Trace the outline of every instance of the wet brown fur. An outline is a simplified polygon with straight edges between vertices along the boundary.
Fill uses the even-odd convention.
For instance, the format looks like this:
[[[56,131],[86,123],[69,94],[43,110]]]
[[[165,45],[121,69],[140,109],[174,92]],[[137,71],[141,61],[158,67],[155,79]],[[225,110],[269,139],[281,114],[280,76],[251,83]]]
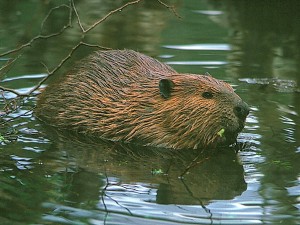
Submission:
[[[180,74],[167,65],[145,55],[129,50],[115,51],[99,51],[82,61],[77,68],[67,74],[61,81],[49,85],[39,98],[36,113],[37,117],[53,126],[65,129],[69,129],[95,136],[115,141],[136,142],[145,145],[179,149],[189,148],[212,147],[219,143],[228,142],[228,138],[217,134],[222,128],[235,139],[243,126],[244,120],[239,119],[234,115],[233,108],[242,101],[235,93],[230,85],[211,76],[188,74]],[[170,79],[174,84],[169,97],[165,98],[160,94],[159,83],[160,79]],[[213,92],[213,99],[202,98],[202,93],[207,91]]]

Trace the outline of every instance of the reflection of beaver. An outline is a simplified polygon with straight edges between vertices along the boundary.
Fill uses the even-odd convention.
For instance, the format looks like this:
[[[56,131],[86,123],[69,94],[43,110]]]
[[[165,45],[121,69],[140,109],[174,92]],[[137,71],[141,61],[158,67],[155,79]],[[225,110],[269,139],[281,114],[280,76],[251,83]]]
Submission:
[[[217,144],[232,144],[236,139],[237,135],[243,128],[245,119],[249,111],[248,107],[233,90],[229,84],[206,75],[179,74],[168,66],[154,59],[133,51],[126,50],[122,51],[99,51],[84,60],[77,69],[68,73],[61,81],[48,86],[39,98],[36,113],[39,118],[48,123],[59,128],[68,129],[94,136],[115,141],[134,142],[146,145],[179,149],[188,148],[213,147]]]
[[[215,152],[211,158],[211,151],[201,155],[198,150],[180,151],[166,151],[162,149],[151,147],[142,147],[130,144],[116,143],[95,139],[85,136],[79,136],[72,133],[60,132],[56,132],[56,130],[46,126],[46,132],[52,140],[55,140],[50,147],[51,151],[47,151],[42,157],[43,164],[49,174],[54,173],[66,176],[73,179],[66,179],[68,187],[68,196],[73,198],[69,200],[77,201],[81,199],[87,200],[99,200],[99,193],[110,195],[110,185],[116,186],[125,187],[123,194],[129,193],[136,189],[137,184],[147,188],[151,187],[151,192],[142,194],[141,198],[145,197],[152,202],[156,198],[151,194],[157,189],[156,203],[163,204],[198,204],[207,205],[211,200],[224,199],[231,199],[241,194],[247,187],[244,177],[244,170],[242,165],[241,165],[233,148],[224,147],[221,151]],[[119,180],[118,184],[114,183],[100,183],[109,180],[112,175],[115,179]],[[62,166],[62,158],[65,160]],[[177,179],[182,176],[185,179]],[[94,181],[99,179],[99,183]],[[118,202],[118,197],[114,199]],[[153,176],[149,176],[152,172]]]

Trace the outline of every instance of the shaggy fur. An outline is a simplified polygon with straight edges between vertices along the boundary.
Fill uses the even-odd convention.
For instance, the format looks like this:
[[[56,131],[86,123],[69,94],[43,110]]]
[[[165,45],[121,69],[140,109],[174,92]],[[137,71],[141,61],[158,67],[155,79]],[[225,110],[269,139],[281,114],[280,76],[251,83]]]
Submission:
[[[234,92],[231,86],[224,82],[205,75],[183,74],[178,73],[167,65],[145,55],[129,50],[115,51],[98,51],[81,62],[78,67],[71,71],[58,82],[49,85],[39,97],[36,112],[38,118],[53,126],[64,129],[69,129],[86,134],[114,141],[135,142],[146,145],[178,149],[212,147],[221,143],[229,144],[235,141],[238,133],[242,130],[248,111],[237,117],[233,109],[237,106],[245,104]],[[171,81],[173,85],[169,89],[169,97],[162,96],[159,86],[160,79],[166,79]],[[212,98],[206,98],[201,95],[205,92],[211,92]],[[224,135],[217,135],[221,129],[225,129]]]

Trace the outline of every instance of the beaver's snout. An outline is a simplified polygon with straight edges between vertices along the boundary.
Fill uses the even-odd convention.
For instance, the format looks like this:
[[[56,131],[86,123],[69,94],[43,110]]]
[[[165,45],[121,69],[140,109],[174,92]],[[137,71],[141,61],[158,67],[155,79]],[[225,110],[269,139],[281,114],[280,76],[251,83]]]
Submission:
[[[249,113],[250,109],[247,103],[243,102],[242,100],[238,105],[234,107],[234,114],[240,119],[244,121]]]
[[[230,124],[230,123],[225,126],[226,128],[224,135],[225,138],[223,144],[228,145],[230,145],[236,143],[236,140],[239,132],[241,132],[244,127],[246,118],[248,115],[250,111],[249,105],[241,100],[240,100],[236,106],[233,109],[234,114],[237,118],[236,122],[232,124]]]

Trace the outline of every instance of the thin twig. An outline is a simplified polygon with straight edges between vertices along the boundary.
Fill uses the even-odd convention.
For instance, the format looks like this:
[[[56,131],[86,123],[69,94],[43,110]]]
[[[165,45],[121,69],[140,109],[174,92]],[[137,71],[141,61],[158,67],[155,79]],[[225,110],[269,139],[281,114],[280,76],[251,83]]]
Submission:
[[[177,12],[175,6],[172,6],[168,5],[162,1],[161,0],[157,0],[160,4],[169,9],[176,17],[181,18],[181,17]]]
[[[23,49],[30,46],[36,41],[40,39],[47,39],[61,35],[65,30],[71,27],[71,17],[72,11],[70,7],[67,8],[70,8],[69,16],[69,20],[67,25],[66,25],[59,31],[58,32],[47,35],[42,35],[41,33],[33,38],[28,42],[14,49],[8,51],[1,54],[0,53],[0,57],[1,57],[12,54],[13,53],[18,52]],[[53,10],[52,8],[48,14],[47,13],[46,19],[43,20],[41,27],[43,27],[43,25],[48,17],[48,16]],[[63,6],[59,6],[55,8],[57,9]]]
[[[53,37],[58,36],[63,33],[63,31],[67,29],[68,27],[69,26],[64,26],[61,30],[56,33],[55,33],[48,35],[38,35],[33,38],[28,42],[20,46],[19,47],[12,50],[10,50],[1,54],[0,53],[0,57],[1,57],[12,54],[13,53],[18,52],[23,49],[32,45],[36,40],[43,39],[48,39]]]
[[[25,93],[25,95],[21,93],[20,93],[17,91],[13,89],[8,88],[1,86],[0,85],[0,90],[7,92],[13,93],[14,94],[18,96],[27,96]]]
[[[68,59],[70,59],[76,49],[81,46],[81,42],[78,43],[78,44],[74,46],[66,57],[62,59],[58,65],[51,71],[49,72],[47,76],[42,79],[39,83],[25,94],[26,95],[28,96],[29,95],[36,90],[47,80],[58,70],[63,66],[61,65],[64,65]],[[48,68],[47,71],[49,71]]]
[[[21,93],[13,89],[8,88],[1,86],[0,85],[0,90],[13,93],[14,94],[21,97],[25,97],[30,95],[35,91],[47,80],[58,70],[69,60],[76,50],[77,49],[81,46],[84,45],[84,46],[101,48],[102,49],[108,50],[111,48],[108,48],[98,45],[89,44],[81,41],[82,42],[80,42],[72,48],[68,55],[60,61],[60,63],[51,71],[50,72],[48,68],[42,61],[42,64],[46,70],[48,75],[43,78],[43,79],[39,81],[39,83],[27,92],[25,93]]]
[[[110,48],[98,45],[94,44],[84,43],[86,42],[81,42],[81,45],[88,46],[86,47],[96,48],[104,50],[112,50],[112,48]]]
[[[0,79],[1,81],[1,77],[7,73],[10,69],[11,66],[15,63],[17,59],[19,59],[20,56],[21,58],[21,54],[19,55],[15,58],[11,58],[8,60],[7,61],[0,69]]]
[[[41,80],[37,85],[27,92],[28,93],[23,94],[23,96],[28,96],[33,92],[39,88],[45,81],[49,79],[50,75],[51,76],[58,70],[71,58],[74,53],[79,47],[83,45],[86,46],[91,47],[95,47],[108,50],[110,48],[101,47],[103,46],[89,44],[81,41],[76,45],[74,46],[66,57],[62,59],[58,65],[51,71],[49,71],[48,67],[44,64],[43,64],[47,71],[48,75]]]
[[[121,11],[127,7],[131,5],[137,4],[143,0],[134,0],[136,1],[132,1],[127,3],[116,9],[111,11],[107,14],[101,19],[95,22],[95,23],[85,30],[84,29],[84,33],[86,33],[95,28],[96,26],[104,21],[112,15],[120,11]]]
[[[43,20],[41,24],[40,35],[44,27],[44,25],[50,16],[54,11],[63,7],[64,7],[68,8],[70,13],[69,14],[69,25],[71,25],[70,14],[72,14],[71,6],[69,5],[64,4],[57,6],[51,9],[50,10],[46,16]]]
[[[77,19],[77,23],[78,23],[80,28],[83,33],[85,32],[85,30],[82,24],[78,13],[74,2],[75,1],[71,0],[72,7],[75,13]]]
[[[106,171],[106,167],[105,166],[104,171],[106,182],[106,183],[102,190],[101,191],[101,199],[104,207],[105,215],[104,220],[104,224],[106,224],[107,219],[109,212],[106,205],[104,197],[106,194],[105,195],[106,190],[109,185],[109,181],[108,176]]]
[[[180,177],[183,178],[183,177],[189,170],[197,165],[202,163],[209,159],[211,157],[206,157],[199,161],[197,161],[200,157],[204,157],[203,156],[201,153],[196,157],[192,160],[192,161],[185,169],[181,174]]]

